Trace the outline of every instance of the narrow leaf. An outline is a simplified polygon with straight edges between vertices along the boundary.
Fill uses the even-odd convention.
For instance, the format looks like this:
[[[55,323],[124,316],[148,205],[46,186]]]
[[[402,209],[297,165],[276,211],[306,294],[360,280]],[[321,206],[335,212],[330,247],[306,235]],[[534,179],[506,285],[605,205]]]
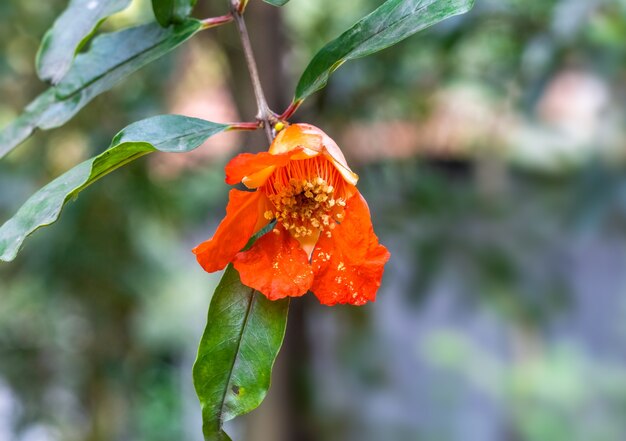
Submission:
[[[201,25],[199,21],[190,19],[184,23],[164,29],[155,23],[126,29],[121,31],[100,35],[94,39],[89,50],[78,55],[69,71],[58,85],[49,89],[33,101],[27,108],[25,113],[3,130],[0,134],[0,158],[6,155],[32,134],[37,127],[45,130],[61,126],[98,95],[108,90],[121,80],[152,61],[164,55],[191,37],[199,30]]]
[[[270,4],[274,6],[284,6],[290,0],[264,0],[265,2]]]
[[[423,29],[452,16],[464,13],[470,10],[475,0],[387,0],[387,1],[340,36],[326,45],[316,54],[303,73],[296,88],[294,102],[300,102],[327,84],[329,76],[346,61],[372,54],[395,44]]]
[[[91,89],[95,87],[97,94],[109,88],[121,78],[130,74],[152,61],[167,53],[191,37],[200,29],[201,23],[197,20],[191,19],[182,24],[163,29],[154,23],[130,28],[116,32],[102,35],[95,38],[88,52],[78,55],[70,71],[57,86],[57,97],[61,99],[67,99],[78,93],[85,94],[85,90],[89,90],[90,94],[95,93]]]
[[[186,152],[195,149],[209,137],[226,130],[230,126],[177,115],[164,115],[150,118],[132,124],[124,129],[115,136],[110,147],[101,154],[80,164],[59,177],[34,194],[19,210],[16,215],[0,227],[0,260],[9,261],[14,259],[25,239],[38,228],[52,224],[58,219],[65,204],[85,188],[102,177],[137,158],[155,151],[172,152]]]
[[[224,422],[255,409],[263,400],[270,386],[271,371],[284,337],[286,327],[288,308],[288,299],[270,301],[266,297],[241,283],[239,276],[235,269],[229,266],[213,296],[208,315],[207,325],[199,347],[198,355],[193,370],[193,380],[202,408],[204,436],[206,440],[221,441],[229,439],[222,429]]]
[[[76,53],[93,34],[100,24],[109,16],[129,6],[130,0],[71,0],[67,8],[57,19],[44,36],[38,51],[36,61],[36,67],[38,75],[43,81],[50,81],[55,84],[65,75],[69,69]]]
[[[173,23],[182,23],[191,13],[193,8],[198,0],[152,0],[153,11],[158,22],[161,26],[166,27]]]
[[[0,132],[0,159],[4,157],[18,145],[28,138],[33,133],[41,119],[43,113],[55,103],[57,102],[53,87],[39,96],[26,107],[23,113]]]

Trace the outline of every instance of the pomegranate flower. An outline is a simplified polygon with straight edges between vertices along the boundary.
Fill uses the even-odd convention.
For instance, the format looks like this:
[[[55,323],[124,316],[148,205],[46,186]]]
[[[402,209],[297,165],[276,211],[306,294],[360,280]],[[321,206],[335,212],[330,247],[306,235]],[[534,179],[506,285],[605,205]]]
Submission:
[[[309,124],[292,124],[279,133],[267,152],[255,154],[243,153],[232,159],[225,169],[227,184],[234,185],[241,182],[253,192],[231,189],[225,216],[213,238],[199,245],[193,250],[201,266],[208,272],[219,271],[231,262],[239,273],[242,283],[259,291],[271,300],[300,296],[311,290],[324,305],[345,304],[361,305],[374,300],[389,254],[374,233],[367,204],[356,188],[358,176],[350,170],[342,153],[336,143],[321,130]],[[242,251],[251,236],[272,222],[273,230],[259,238],[250,249]]]

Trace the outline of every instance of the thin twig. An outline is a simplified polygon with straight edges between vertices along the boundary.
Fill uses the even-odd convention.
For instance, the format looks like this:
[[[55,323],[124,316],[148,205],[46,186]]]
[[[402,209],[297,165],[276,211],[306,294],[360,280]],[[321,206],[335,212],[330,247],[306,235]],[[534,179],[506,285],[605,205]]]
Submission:
[[[243,16],[239,10],[240,3],[236,0],[231,0],[231,10],[239,33],[243,48],[247,65],[252,83],[258,111],[256,117],[258,121],[262,123],[269,142],[273,142],[272,123],[275,118],[274,113],[269,109],[262,87],[248,32]]]

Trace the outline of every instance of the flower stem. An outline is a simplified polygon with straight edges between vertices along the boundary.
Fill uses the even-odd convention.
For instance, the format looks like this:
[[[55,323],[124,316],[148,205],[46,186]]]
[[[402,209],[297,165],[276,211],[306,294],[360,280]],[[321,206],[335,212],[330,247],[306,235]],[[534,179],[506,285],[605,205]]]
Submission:
[[[247,65],[252,83],[258,111],[256,117],[258,121],[262,124],[269,142],[273,142],[272,123],[276,118],[274,114],[269,108],[262,87],[248,32],[242,13],[240,11],[240,3],[236,0],[231,0],[231,13],[234,18],[240,37],[242,44]]]

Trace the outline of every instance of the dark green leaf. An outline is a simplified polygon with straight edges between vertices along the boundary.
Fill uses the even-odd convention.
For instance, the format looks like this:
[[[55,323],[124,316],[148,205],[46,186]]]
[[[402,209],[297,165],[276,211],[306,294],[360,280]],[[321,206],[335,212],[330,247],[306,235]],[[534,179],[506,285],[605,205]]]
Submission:
[[[37,54],[36,65],[38,75],[42,80],[49,81],[55,84],[66,74],[70,67],[76,53],[92,35],[104,19],[116,12],[125,9],[129,4],[131,0],[71,0],[67,8],[55,21],[52,28],[47,31],[43,38]]]
[[[65,203],[75,196],[82,190],[107,174],[139,157],[155,151],[172,152],[186,152],[194,149],[200,145],[209,137],[220,132],[227,130],[230,126],[177,115],[165,115],[149,118],[132,124],[124,129],[115,136],[110,147],[103,153],[82,163],[59,177],[33,195],[19,210],[16,215],[0,227],[0,260],[9,261],[14,259],[26,237],[39,228],[54,223],[58,218]]]
[[[264,0],[265,2],[275,6],[282,6],[286,4],[290,0]]]
[[[354,25],[353,27],[325,46],[318,52],[309,64],[302,75],[297,86],[294,101],[299,102],[305,99],[313,93],[326,85],[330,74],[348,60],[366,56],[393,45],[423,29],[449,17],[467,12],[473,6],[474,0],[388,0],[377,9]]]
[[[191,37],[200,29],[201,23],[197,20],[191,19],[182,24],[163,29],[154,23],[131,28],[109,34],[105,34],[94,39],[88,52],[78,55],[70,71],[57,86],[57,96],[61,99],[70,99],[74,94],[89,95],[94,95],[112,87],[114,83],[173,49]],[[89,89],[89,93],[84,92]]]
[[[271,371],[284,337],[286,327],[288,308],[288,300],[270,301],[266,297],[241,283],[237,272],[229,265],[213,296],[208,315],[207,326],[201,341],[196,362],[193,371],[194,384],[202,407],[204,439],[220,441],[229,439],[221,429],[224,422],[255,409],[263,400],[270,386]]]
[[[59,84],[43,93],[28,106],[25,113],[0,133],[0,159],[31,135],[36,128],[49,129],[63,125],[95,97],[109,89],[117,82],[140,68],[170,51],[191,37],[200,29],[201,22],[191,19],[184,23],[164,29],[155,23],[131,28],[112,33],[100,35],[94,39],[89,50],[78,55],[69,71]]]
[[[190,14],[197,1],[198,0],[152,0],[152,5],[155,16],[159,24],[166,27],[173,23],[182,23]]]

